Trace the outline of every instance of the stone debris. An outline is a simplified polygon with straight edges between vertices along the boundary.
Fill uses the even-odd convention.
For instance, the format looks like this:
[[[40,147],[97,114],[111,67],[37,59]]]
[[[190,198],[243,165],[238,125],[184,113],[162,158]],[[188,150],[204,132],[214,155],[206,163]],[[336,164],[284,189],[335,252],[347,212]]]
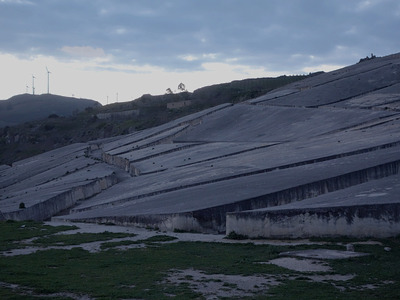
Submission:
[[[354,246],[353,244],[347,244],[346,246],[346,250],[349,251],[354,252],[355,251]]]
[[[207,274],[203,271],[191,269],[185,270],[170,270],[167,277],[163,283],[167,283],[177,285],[184,283],[188,283],[191,289],[195,292],[199,293],[207,299],[219,299],[222,297],[251,297],[258,293],[265,292],[268,288],[281,284],[278,280],[279,276],[267,275],[261,276],[224,275],[226,274]]]
[[[349,251],[333,250],[327,249],[312,249],[308,250],[294,251],[284,252],[280,253],[280,256],[301,257],[305,258],[324,259],[344,259],[365,256],[370,254],[366,253],[357,252]]]
[[[272,264],[288,269],[300,272],[327,272],[331,271],[331,269],[328,264],[322,261],[310,259],[301,259],[290,257],[283,257],[281,258],[277,258],[266,263],[271,264]]]

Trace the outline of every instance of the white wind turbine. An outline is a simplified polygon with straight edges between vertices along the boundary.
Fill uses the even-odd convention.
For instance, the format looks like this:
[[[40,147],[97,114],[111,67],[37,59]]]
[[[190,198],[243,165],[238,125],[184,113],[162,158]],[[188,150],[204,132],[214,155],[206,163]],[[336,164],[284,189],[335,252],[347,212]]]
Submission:
[[[48,69],[46,65],[47,77],[47,93],[50,94],[49,91],[49,81],[50,73],[51,73]]]
[[[32,75],[32,94],[35,95],[35,91],[34,82],[35,77],[36,76]]]

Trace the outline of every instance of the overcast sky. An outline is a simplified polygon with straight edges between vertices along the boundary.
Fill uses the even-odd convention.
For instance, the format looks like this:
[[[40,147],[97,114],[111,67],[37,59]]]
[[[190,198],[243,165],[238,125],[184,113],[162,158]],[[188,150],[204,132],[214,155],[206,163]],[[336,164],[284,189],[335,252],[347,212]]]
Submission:
[[[129,0],[0,0],[0,99],[7,99],[14,95],[32,91],[32,74],[35,78],[35,94],[47,93],[47,67],[50,72],[50,93],[94,99],[102,103],[133,100],[146,93],[163,95],[167,89],[176,90],[180,82],[184,83],[189,91],[208,85],[246,78],[273,77],[285,74],[302,74],[321,70],[328,71],[358,62],[360,58],[372,54],[379,56],[400,52],[400,0],[177,0],[173,1]]]

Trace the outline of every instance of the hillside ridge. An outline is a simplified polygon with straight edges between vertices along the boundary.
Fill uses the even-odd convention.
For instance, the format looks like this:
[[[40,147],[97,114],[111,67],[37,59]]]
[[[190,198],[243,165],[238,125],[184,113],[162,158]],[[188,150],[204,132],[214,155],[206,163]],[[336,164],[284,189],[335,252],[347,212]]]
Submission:
[[[93,100],[49,94],[36,95],[26,94],[20,94],[5,100],[0,101],[0,127],[11,126],[17,125],[28,121],[32,121],[45,118],[52,114],[60,116],[70,116],[84,110],[86,107],[97,107],[102,105],[98,102]]]

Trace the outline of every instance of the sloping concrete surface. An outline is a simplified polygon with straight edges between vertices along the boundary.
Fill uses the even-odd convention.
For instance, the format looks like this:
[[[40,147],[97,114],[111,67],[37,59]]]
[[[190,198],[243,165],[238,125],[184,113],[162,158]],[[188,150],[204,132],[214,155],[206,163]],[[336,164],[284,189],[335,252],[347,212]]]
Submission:
[[[40,220],[46,219],[74,205],[78,201],[92,196],[116,183],[118,179],[114,168],[85,156],[87,145],[83,144],[77,144],[55,150],[15,163],[12,167],[0,171],[0,207],[4,218],[19,220],[29,219]]]
[[[281,237],[302,238],[316,235],[321,236],[340,236],[345,232],[346,236],[365,237],[385,237],[398,235],[400,229],[399,224],[400,201],[398,196],[400,192],[400,177],[399,174],[379,179],[301,201],[295,202],[285,205],[250,211],[244,211],[237,213],[227,213],[227,231],[233,231],[239,234],[243,234],[253,237],[260,237],[277,238]]]
[[[374,59],[338,70],[308,78],[237,105],[225,104],[146,130],[119,137],[69,146],[16,163],[12,167],[0,166],[0,210],[5,218],[63,219],[72,221],[101,222],[165,229],[221,233],[233,231],[250,236],[268,236],[275,225],[280,237],[320,235],[345,235],[349,233],[348,227],[356,228],[351,234],[357,236],[388,236],[400,233],[400,218],[396,209],[389,214],[386,205],[399,205],[400,201],[393,192],[384,197],[367,197],[369,202],[362,202],[356,197],[345,197],[351,189],[363,186],[396,190],[400,163],[400,54]],[[325,229],[334,220],[348,225],[336,226],[336,232],[316,230],[305,233],[304,206],[286,207],[289,203],[307,205],[308,210],[325,209]],[[383,204],[382,209],[364,211],[370,224],[378,224],[379,230],[361,230],[366,219],[359,216],[345,219],[358,208]],[[283,223],[269,221],[265,226],[266,213],[282,216],[290,230],[283,231]],[[18,208],[22,201],[27,208]]]

